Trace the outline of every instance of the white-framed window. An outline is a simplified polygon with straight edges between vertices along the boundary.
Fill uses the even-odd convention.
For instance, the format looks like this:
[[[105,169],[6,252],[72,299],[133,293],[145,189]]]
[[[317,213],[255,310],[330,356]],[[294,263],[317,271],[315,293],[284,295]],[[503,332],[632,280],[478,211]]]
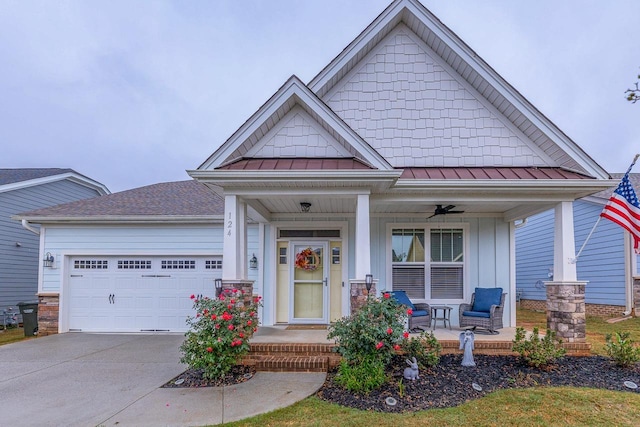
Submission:
[[[406,227],[393,225],[390,230],[391,286],[393,290],[405,290],[410,298],[436,301],[464,300],[464,295],[466,264],[465,253],[466,227],[452,225],[442,226]]]
[[[108,269],[108,260],[83,259],[79,259],[74,261],[74,269]]]

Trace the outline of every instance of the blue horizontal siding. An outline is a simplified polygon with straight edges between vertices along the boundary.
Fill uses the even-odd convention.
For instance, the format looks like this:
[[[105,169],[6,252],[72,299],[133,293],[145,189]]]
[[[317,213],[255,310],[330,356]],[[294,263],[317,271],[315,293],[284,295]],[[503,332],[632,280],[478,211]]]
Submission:
[[[584,249],[577,263],[577,274],[578,280],[588,281],[585,293],[585,302],[594,304],[625,305],[625,281],[624,234],[623,229],[611,222],[603,219],[599,224]],[[554,212],[550,210],[529,218],[526,225],[516,230],[516,284],[524,299],[542,300],[546,299],[546,291],[543,286],[536,286],[536,282],[550,280],[547,275],[553,263]],[[601,205],[579,200],[574,203],[574,221],[576,252],[577,253],[597,220],[602,209]]]
[[[39,236],[24,229],[19,221],[12,220],[11,216],[24,212],[54,205],[99,196],[97,192],[85,186],[66,180],[54,182],[0,193],[0,309],[9,306],[13,306],[22,301],[33,301],[36,297],[38,279],[39,251]]]

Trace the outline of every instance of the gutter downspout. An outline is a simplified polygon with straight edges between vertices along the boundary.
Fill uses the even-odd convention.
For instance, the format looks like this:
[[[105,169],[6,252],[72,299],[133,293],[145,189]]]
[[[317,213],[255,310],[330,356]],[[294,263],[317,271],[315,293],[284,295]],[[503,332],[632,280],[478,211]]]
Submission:
[[[29,224],[28,220],[24,219],[21,220],[22,226],[22,227],[33,233],[37,235],[40,235],[40,231]]]

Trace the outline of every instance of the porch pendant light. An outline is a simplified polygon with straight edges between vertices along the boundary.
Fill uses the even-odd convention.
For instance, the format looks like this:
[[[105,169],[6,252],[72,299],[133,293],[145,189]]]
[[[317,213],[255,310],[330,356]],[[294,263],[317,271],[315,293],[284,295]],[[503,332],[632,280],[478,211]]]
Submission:
[[[307,213],[309,212],[312,205],[311,203],[307,202],[301,202],[300,204],[301,210],[303,213]]]

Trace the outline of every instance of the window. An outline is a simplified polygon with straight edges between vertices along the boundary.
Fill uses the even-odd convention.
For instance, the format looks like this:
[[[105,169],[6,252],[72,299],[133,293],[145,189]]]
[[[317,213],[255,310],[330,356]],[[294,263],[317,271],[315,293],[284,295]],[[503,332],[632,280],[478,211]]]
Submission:
[[[392,287],[396,290],[405,290],[410,298],[436,300],[463,299],[464,279],[464,238],[462,229],[410,228],[399,228],[391,231]],[[428,245],[425,245],[425,236],[429,237]]]
[[[118,260],[117,265],[117,269],[151,269],[151,260]]]
[[[205,269],[222,269],[222,260],[205,260]]]
[[[108,260],[74,260],[74,269],[108,269]]]
[[[425,254],[424,241],[425,233],[424,229],[394,229],[392,232],[392,278],[393,288],[397,290],[405,290],[410,298],[425,299]]]
[[[287,263],[287,247],[280,247],[279,250],[279,264],[282,265],[286,265]]]
[[[161,260],[161,269],[195,269],[195,260]]]

